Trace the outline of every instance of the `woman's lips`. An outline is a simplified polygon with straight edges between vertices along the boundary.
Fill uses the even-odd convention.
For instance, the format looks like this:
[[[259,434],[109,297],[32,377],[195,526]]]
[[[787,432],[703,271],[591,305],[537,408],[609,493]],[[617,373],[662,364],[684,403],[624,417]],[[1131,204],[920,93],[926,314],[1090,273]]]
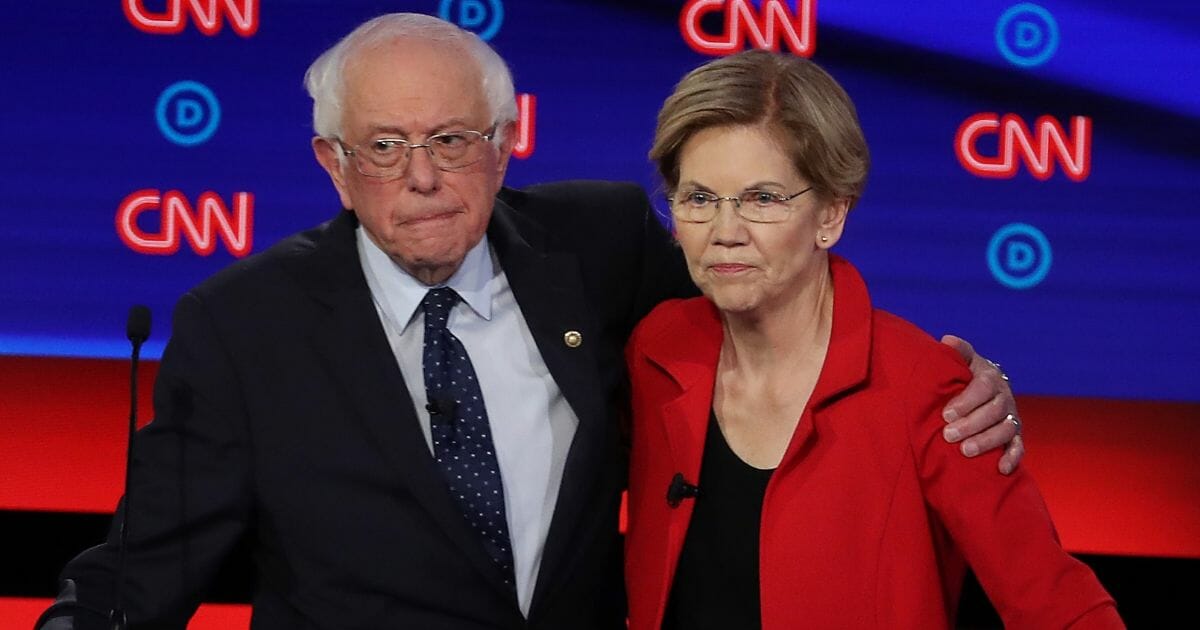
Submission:
[[[709,269],[715,273],[723,275],[732,275],[747,271],[754,268],[750,265],[739,263],[721,263],[709,265]]]

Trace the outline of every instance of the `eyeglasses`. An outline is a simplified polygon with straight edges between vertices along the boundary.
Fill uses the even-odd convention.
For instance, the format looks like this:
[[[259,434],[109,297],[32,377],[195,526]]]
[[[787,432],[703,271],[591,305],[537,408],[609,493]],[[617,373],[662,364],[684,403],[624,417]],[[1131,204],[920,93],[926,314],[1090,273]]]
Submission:
[[[364,145],[347,148],[340,138],[335,138],[340,146],[344,155],[352,158],[358,172],[365,176],[379,178],[399,177],[406,171],[414,149],[426,149],[434,165],[441,170],[451,171],[467,167],[483,159],[489,143],[494,136],[495,126],[486,132],[467,130],[440,133],[429,136],[423,143],[414,143],[398,138],[377,138]]]
[[[681,192],[667,197],[673,217],[678,221],[693,223],[705,223],[714,220],[719,212],[721,202],[729,201],[734,204],[735,212],[742,218],[753,223],[776,223],[786,221],[793,210],[787,203],[812,189],[812,185],[798,192],[790,195],[761,190],[747,190],[735,196],[719,196],[710,192],[697,190]]]

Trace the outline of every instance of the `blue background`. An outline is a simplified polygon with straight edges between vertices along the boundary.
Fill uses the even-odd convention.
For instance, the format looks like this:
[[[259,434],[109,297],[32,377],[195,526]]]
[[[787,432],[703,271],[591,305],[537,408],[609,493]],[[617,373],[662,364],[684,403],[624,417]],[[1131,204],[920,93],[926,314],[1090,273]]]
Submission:
[[[839,79],[854,99],[874,157],[869,185],[837,250],[864,271],[877,305],[909,318],[932,334],[959,333],[1006,367],[1019,394],[1198,401],[1200,271],[1200,2],[1039,1],[1059,27],[1058,49],[1041,65],[1026,68],[1008,61],[997,46],[996,21],[1017,2],[822,0],[817,9],[816,60]],[[118,1],[5,2],[0,42],[4,150],[0,152],[0,355],[125,357],[124,321],[130,304],[147,303],[157,316],[147,356],[160,354],[173,304],[185,290],[235,259],[220,241],[214,254],[200,257],[185,240],[174,256],[146,256],[128,249],[115,232],[114,217],[121,200],[137,189],[181,190],[192,202],[211,189],[229,204],[235,191],[254,193],[254,251],[333,216],[341,206],[311,154],[310,102],[301,84],[304,71],[316,56],[363,20],[391,10],[437,13],[440,1],[261,0],[258,33],[240,38],[229,26],[209,37],[190,24],[177,36],[149,35],[129,24]],[[657,109],[681,75],[707,59],[687,46],[678,29],[682,2],[506,1],[493,44],[511,64],[518,91],[537,96],[535,152],[509,166],[509,186],[569,178],[633,179],[653,192],[660,188],[647,157]],[[1040,182],[1023,165],[1013,179],[979,179],[957,163],[952,142],[960,123],[978,112],[1014,113],[1028,124],[1047,114],[1066,124],[1073,115],[1093,118],[1092,174],[1077,184],[1060,171]],[[1011,222],[1036,226],[1053,248],[1053,263],[1044,281],[1026,290],[1012,290],[993,278],[985,255],[992,235]],[[155,103],[166,87],[187,79],[210,87],[220,103],[221,122],[209,140],[188,148],[168,141],[155,122]],[[162,11],[166,0],[144,0],[147,10]],[[724,26],[714,18],[703,23],[714,34]]]

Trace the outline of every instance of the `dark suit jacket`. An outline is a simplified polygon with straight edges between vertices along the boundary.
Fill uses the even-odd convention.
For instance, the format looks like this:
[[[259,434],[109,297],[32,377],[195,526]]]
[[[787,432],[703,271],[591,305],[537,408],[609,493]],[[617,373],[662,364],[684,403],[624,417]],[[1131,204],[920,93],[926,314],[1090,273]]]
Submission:
[[[488,234],[547,366],[580,420],[562,481],[528,622],[449,496],[424,440],[407,390],[402,375],[386,340],[360,267],[354,237],[356,218],[349,212],[234,265],[198,286],[180,300],[154,392],[155,420],[137,436],[132,489],[132,534],[125,593],[126,607],[133,627],[183,627],[223,559],[241,537],[249,537],[257,573],[252,626],[256,629],[355,628],[475,629],[480,628],[623,628],[625,616],[617,516],[625,469],[617,416],[625,406],[622,349],[635,323],[665,297],[693,292],[679,255],[639,189],[631,185],[575,182],[500,192]],[[80,603],[105,611],[110,607],[118,532],[115,521],[108,543],[84,552],[61,575],[76,582]],[[562,339],[569,329],[582,332],[583,345],[570,349]]]

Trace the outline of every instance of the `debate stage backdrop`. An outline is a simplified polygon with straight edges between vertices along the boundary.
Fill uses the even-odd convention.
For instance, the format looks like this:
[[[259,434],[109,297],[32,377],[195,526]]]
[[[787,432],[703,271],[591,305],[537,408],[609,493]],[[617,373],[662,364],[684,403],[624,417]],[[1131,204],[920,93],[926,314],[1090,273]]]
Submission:
[[[128,390],[124,322],[130,304],[149,304],[156,320],[144,353],[142,417],[149,420],[148,393],[176,298],[208,274],[340,211],[336,194],[311,155],[311,105],[301,81],[310,61],[361,21],[388,11],[417,11],[442,16],[480,34],[510,62],[519,95],[520,131],[508,185],[574,178],[628,179],[644,185],[667,215],[648,152],[657,109],[680,76],[706,60],[752,46],[812,57],[832,73],[854,98],[874,159],[869,184],[836,250],[860,266],[878,305],[911,320],[935,336],[952,332],[968,339],[1011,374],[1027,428],[1028,466],[1038,476],[1066,547],[1092,564],[1131,618],[1183,609],[1171,596],[1200,588],[1200,332],[1200,4],[1191,0],[886,1],[848,0],[533,1],[529,0],[1,0],[0,210],[0,531],[14,551],[0,552],[0,628],[26,627],[55,590],[54,576],[66,558],[99,540],[120,493]],[[235,560],[209,598],[220,603],[246,601],[248,568]],[[193,627],[245,627],[244,606],[209,606]],[[963,624],[994,624],[980,598],[967,597]],[[1167,570],[1183,570],[1183,583],[1160,577]]]

